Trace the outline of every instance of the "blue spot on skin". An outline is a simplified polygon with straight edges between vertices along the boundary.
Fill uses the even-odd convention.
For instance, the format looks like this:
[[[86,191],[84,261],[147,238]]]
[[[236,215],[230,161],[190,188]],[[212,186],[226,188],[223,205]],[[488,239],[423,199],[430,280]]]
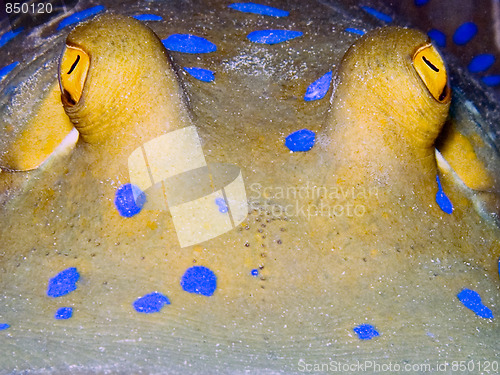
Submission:
[[[251,271],[251,275],[255,277],[257,277],[259,274],[259,270],[257,269],[252,269]]]
[[[325,96],[329,89],[332,78],[332,72],[330,71],[321,77],[309,85],[306,91],[304,98],[305,101],[312,101],[321,99]]]
[[[276,8],[251,2],[247,2],[243,3],[234,3],[227,6],[230,8],[242,12],[269,16],[278,17],[285,17],[289,15],[289,12]]]
[[[58,297],[66,295],[75,290],[77,287],[76,283],[79,279],[80,275],[75,267],[71,267],[64,270],[60,272],[54,277],[50,279],[48,284],[47,295],[50,297]]]
[[[132,17],[140,21],[162,21],[163,19],[162,17],[154,14],[137,14],[139,15],[135,15]]]
[[[55,319],[60,320],[65,320],[71,318],[73,314],[73,308],[71,307],[63,307],[58,309],[54,317]]]
[[[5,323],[0,323],[0,330],[5,330],[11,327],[10,326],[10,325]]]
[[[219,212],[223,213],[227,213],[228,212],[228,208],[224,199],[224,198],[219,197],[215,199],[215,204],[219,206]]]
[[[367,324],[363,324],[358,326],[353,329],[356,334],[357,334],[359,339],[364,340],[369,340],[380,335],[378,331],[376,330],[374,326]]]
[[[428,0],[415,0],[414,2],[416,6],[421,6],[425,5],[430,1]]]
[[[60,30],[67,26],[77,23],[93,16],[105,10],[105,7],[101,5],[98,5],[73,14],[70,16],[62,20],[59,24],[56,30]]]
[[[131,217],[139,213],[146,202],[146,195],[142,192],[140,188],[132,184],[128,183],[123,185],[118,188],[115,194],[115,198],[114,202],[117,209],[121,216],[126,217]]]
[[[480,295],[476,292],[472,290],[468,289],[463,289],[457,296],[464,306],[471,310],[480,317],[490,319],[494,318],[492,311],[482,303]]]
[[[382,21],[388,23],[392,22],[392,17],[373,8],[366,6],[361,6],[362,9],[369,14]]]
[[[265,44],[272,45],[287,41],[301,36],[304,34],[300,31],[284,30],[258,30],[248,34],[247,38],[251,41],[255,43]]]
[[[315,133],[307,129],[303,129],[295,132],[286,137],[285,143],[286,147],[290,149],[293,152],[302,151],[300,152],[308,151],[314,146],[315,140]]]
[[[12,30],[1,35],[0,38],[0,47],[2,47],[19,34],[23,31],[23,28],[22,27],[15,30]]]
[[[169,299],[164,295],[157,292],[153,292],[137,299],[133,304],[134,309],[138,312],[142,313],[146,313],[146,314],[159,312],[163,307],[165,305],[169,305],[170,303]]]
[[[348,32],[353,33],[359,35],[364,35],[366,32],[360,29],[352,28],[346,28],[345,31]]]
[[[472,73],[476,73],[484,71],[488,69],[494,64],[495,60],[495,56],[491,54],[481,54],[476,56],[471,60],[471,61],[468,66],[468,70]]]
[[[486,85],[491,86],[495,86],[500,85],[500,75],[489,75],[491,76],[486,76],[482,78],[482,80]]]
[[[216,45],[204,38],[197,36],[189,34],[172,34],[167,38],[161,41],[168,50],[173,51],[187,53],[208,53],[216,51],[217,49]]]
[[[453,206],[451,202],[444,192],[441,185],[440,181],[439,176],[436,176],[436,178],[438,186],[438,191],[436,194],[436,201],[442,211],[448,214],[452,214],[453,210]]]
[[[444,48],[446,45],[446,35],[442,32],[439,30],[435,29],[431,29],[427,34],[436,44],[438,46]]]
[[[195,67],[184,67],[184,70],[190,74],[190,75],[199,80],[205,82],[211,82],[215,79],[213,71],[201,68]]]
[[[469,42],[477,33],[478,29],[475,23],[471,22],[467,22],[458,27],[453,36],[453,40],[455,44],[459,45],[463,45]]]
[[[16,61],[16,62],[10,64],[6,66],[1,69],[0,70],[0,80],[2,79],[12,71],[12,70],[20,63]]]
[[[213,271],[203,266],[194,266],[187,269],[182,277],[181,282],[181,286],[184,291],[191,293],[200,294],[206,296],[212,296],[216,289],[217,278]]]

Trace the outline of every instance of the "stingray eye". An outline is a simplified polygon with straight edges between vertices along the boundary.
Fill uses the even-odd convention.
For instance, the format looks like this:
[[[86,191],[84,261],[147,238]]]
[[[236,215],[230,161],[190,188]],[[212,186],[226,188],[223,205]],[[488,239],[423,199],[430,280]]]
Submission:
[[[443,61],[440,55],[432,44],[426,44],[418,49],[413,56],[412,61],[415,69],[431,94],[437,101],[444,103],[449,101],[451,95],[448,81],[447,72]]]
[[[64,98],[68,104],[73,105],[79,101],[81,97],[88,72],[90,63],[89,57],[87,53],[80,49],[72,46],[66,45],[65,49],[61,58],[59,70],[59,79],[62,93]]]

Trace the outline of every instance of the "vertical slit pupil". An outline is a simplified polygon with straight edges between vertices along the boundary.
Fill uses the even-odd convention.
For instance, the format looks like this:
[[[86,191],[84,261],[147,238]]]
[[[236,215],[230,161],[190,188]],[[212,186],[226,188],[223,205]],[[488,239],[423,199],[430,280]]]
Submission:
[[[67,73],[67,74],[71,74],[76,67],[77,65],[80,60],[80,55],[78,55],[75,61],[72,65],[70,69]]]
[[[434,71],[437,72],[439,72],[439,69],[434,65],[424,56],[422,56],[423,61]]]

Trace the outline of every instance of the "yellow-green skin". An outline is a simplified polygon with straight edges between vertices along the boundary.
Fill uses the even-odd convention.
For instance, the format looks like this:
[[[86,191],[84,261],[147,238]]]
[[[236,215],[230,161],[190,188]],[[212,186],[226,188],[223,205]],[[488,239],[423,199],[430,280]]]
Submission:
[[[105,14],[74,28],[67,37],[66,45],[83,49],[90,57],[90,64],[81,98],[76,104],[72,105],[63,99],[64,109],[80,135],[80,149],[93,158],[99,161],[98,166],[92,167],[91,172],[96,179],[105,179],[111,176],[128,180],[128,156],[136,149],[148,141],[161,135],[192,124],[180,91],[178,79],[166,50],[158,37],[140,22],[132,18],[114,14]],[[113,194],[114,187],[110,187],[109,194]]]
[[[316,363],[390,358],[398,362],[438,361],[440,349],[451,355],[449,337],[453,335],[453,345],[480,358],[492,358],[497,340],[498,320],[480,319],[460,304],[455,295],[464,287],[476,289],[490,308],[498,301],[497,276],[494,266],[500,251],[498,230],[481,224],[469,202],[451,185],[444,186],[456,206],[452,216],[441,212],[434,202],[436,168],[431,146],[446,114],[446,106],[436,106],[409,68],[408,54],[424,40],[422,34],[404,29],[370,32],[351,49],[340,67],[330,115],[314,148],[306,154],[289,154],[278,131],[245,143],[228,137],[224,128],[211,129],[196,123],[208,161],[231,162],[242,168],[252,211],[241,227],[204,243],[180,249],[169,212],[145,210],[130,218],[120,217],[112,201],[117,187],[128,182],[126,163],[129,152],[153,137],[188,123],[178,86],[163,47],[150,31],[133,20],[104,16],[77,28],[67,40],[88,50],[92,63],[80,106],[65,108],[83,137],[71,156],[53,162],[51,172],[42,172],[40,182],[6,208],[6,225],[2,228],[1,289],[8,304],[2,307],[2,318],[9,321],[12,341],[0,344],[1,349],[18,354],[1,359],[7,369],[51,367],[64,372],[72,364],[97,372],[106,369],[133,372],[137,367],[159,372],[186,373],[231,372],[249,369],[300,372],[299,362]],[[179,282],[185,270],[194,265],[208,266],[217,276],[217,289],[211,297],[184,292]],[[47,280],[66,267],[77,267],[81,275],[77,290],[57,300],[46,296]],[[308,209],[320,204],[364,207],[363,215],[318,215],[310,217],[273,211],[296,203]],[[135,299],[156,290],[168,296],[172,303],[155,314],[139,314],[131,307]],[[279,195],[278,186],[300,189],[307,181],[313,186],[354,190],[355,195],[303,196]],[[373,324],[382,335],[368,342],[359,341],[352,329],[362,323]],[[59,306],[74,306],[74,317],[64,322],[51,318]],[[37,241],[17,235],[22,232],[37,232]],[[139,48],[141,35],[156,48]],[[248,128],[247,134],[259,134],[259,128]],[[259,277],[250,276],[250,269],[259,269]],[[352,60],[366,63],[354,70]],[[39,340],[49,356],[40,351]],[[256,189],[257,183],[269,190]]]
[[[432,97],[413,65],[412,58],[416,50],[430,41],[426,35],[416,30],[397,27],[388,27],[363,35],[347,52],[336,74],[334,94],[331,99],[331,109],[324,133],[328,143],[327,148],[336,162],[332,172],[350,184],[372,185],[382,187],[389,185],[396,194],[409,189],[415,191],[428,205],[432,203],[436,187],[435,181],[437,172],[434,143],[447,117],[450,102],[441,103]]]
[[[190,122],[180,97],[179,85],[164,47],[156,35],[139,21],[131,18],[118,15],[105,15],[75,28],[67,37],[67,45],[80,47],[90,56],[90,66],[81,100],[74,106],[65,105],[66,112],[86,143],[119,148],[124,154],[128,154],[139,145],[159,135],[174,130]]]

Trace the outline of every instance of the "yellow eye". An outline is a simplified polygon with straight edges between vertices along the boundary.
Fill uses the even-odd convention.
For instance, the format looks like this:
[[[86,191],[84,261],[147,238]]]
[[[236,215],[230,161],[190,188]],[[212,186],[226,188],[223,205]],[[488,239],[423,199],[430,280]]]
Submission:
[[[73,105],[79,101],[81,97],[88,72],[90,64],[90,59],[87,53],[80,49],[73,46],[66,45],[66,47],[61,58],[59,72],[59,77],[62,95],[66,102],[66,104]]]
[[[418,49],[413,56],[412,61],[415,69],[431,94],[436,100],[443,103],[449,101],[451,95],[448,83],[448,79],[446,69],[443,61],[437,50],[436,50],[432,44],[426,44]]]

